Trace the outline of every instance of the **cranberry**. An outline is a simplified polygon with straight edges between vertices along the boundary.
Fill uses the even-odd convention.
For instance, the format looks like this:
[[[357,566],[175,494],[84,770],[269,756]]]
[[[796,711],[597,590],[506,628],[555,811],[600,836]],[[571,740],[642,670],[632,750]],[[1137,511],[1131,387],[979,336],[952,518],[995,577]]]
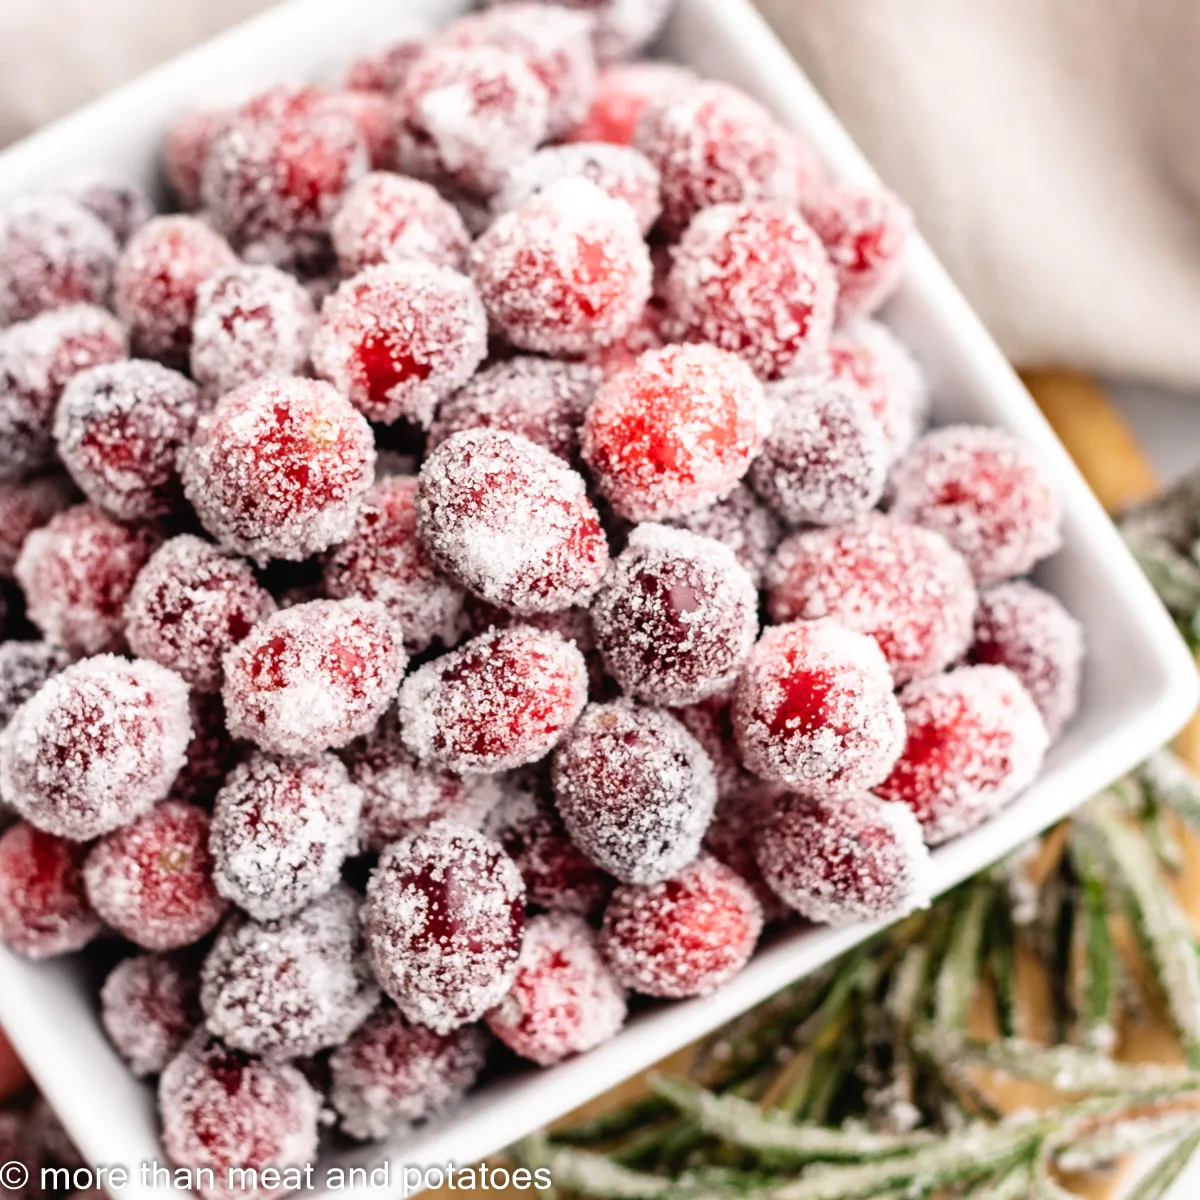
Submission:
[[[572,142],[602,142],[623,145],[633,144],[638,122],[646,105],[667,97],[675,97],[689,92],[698,80],[692,72],[673,63],[653,61],[610,64],[600,72],[595,93],[587,115],[569,134],[566,140]]]
[[[162,146],[162,164],[167,183],[185,210],[195,210],[201,206],[201,185],[204,168],[213,141],[231,119],[232,112],[225,108],[189,108],[174,118],[165,135]]]
[[[764,924],[787,920],[792,911],[765,879],[756,859],[756,843],[760,829],[776,797],[774,789],[759,784],[756,789],[748,789],[741,794],[723,792],[704,840],[705,852],[727,867],[746,883],[761,907]]]
[[[427,39],[414,35],[398,38],[356,58],[347,70],[344,82],[347,88],[358,91],[373,91],[390,96],[401,87],[408,73],[427,48]]]
[[[597,56],[603,61],[627,58],[644,49],[661,31],[673,6],[671,0],[639,0],[635,3],[629,3],[625,0],[554,0],[561,7],[577,9],[591,17],[594,22],[592,34]],[[513,3],[513,0],[486,0],[490,4]],[[539,17],[531,12],[528,19],[536,21]],[[527,3],[522,6],[528,11],[533,7]]]
[[[134,181],[105,171],[85,168],[71,173],[60,186],[60,190],[86,209],[109,229],[119,245],[124,245],[134,233],[154,215],[154,207],[146,192]]]
[[[55,474],[42,476],[18,482],[0,482],[0,578],[11,578],[24,541],[31,532],[46,525],[52,518],[71,504],[78,497],[69,480],[64,476]]]
[[[234,740],[227,731],[224,705],[219,694],[192,690],[189,699],[193,736],[187,747],[186,760],[171,790],[171,795],[175,798],[211,809],[215,795],[228,773],[244,756],[247,750],[245,744]]]
[[[178,955],[142,954],[123,959],[108,975],[101,990],[101,1020],[107,1034],[136,1077],[157,1076],[180,1051],[199,1022],[198,979],[188,963]]]
[[[782,527],[771,509],[761,502],[749,487],[739,484],[720,501],[668,522],[698,535],[718,541],[730,549],[757,587],[761,582],[763,573],[782,537]]]
[[[356,127],[366,149],[370,168],[375,171],[388,170],[395,164],[395,136],[393,106],[389,98],[377,92],[354,90],[333,91],[328,97],[330,107],[339,110],[350,118]]]

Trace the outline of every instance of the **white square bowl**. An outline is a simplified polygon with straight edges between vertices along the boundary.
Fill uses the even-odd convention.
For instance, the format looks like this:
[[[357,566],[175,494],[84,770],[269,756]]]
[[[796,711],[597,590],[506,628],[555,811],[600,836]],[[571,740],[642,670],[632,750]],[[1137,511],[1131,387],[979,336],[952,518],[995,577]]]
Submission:
[[[1198,683],[1193,661],[1116,532],[1022,386],[924,243],[913,245],[904,286],[887,310],[887,320],[911,347],[932,381],[937,421],[966,420],[1004,426],[1030,445],[1057,482],[1066,510],[1065,547],[1038,576],[1085,625],[1089,650],[1081,714],[1050,754],[1040,779],[1016,803],[986,826],[935,851],[936,882],[939,892],[968,877],[1056,821],[1166,740],[1186,719],[1197,703]],[[322,77],[369,41],[394,30],[398,16],[419,23],[441,23],[468,6],[468,0],[294,0],[172,62],[0,155],[0,198],[49,181],[82,164],[107,166],[157,186],[156,151],[164,127],[175,111],[215,93],[289,79]],[[503,1147],[721,1024],[870,935],[874,925],[785,933],[766,943],[741,975],[710,998],[652,1007],[604,1047],[552,1069],[521,1072],[480,1089],[454,1114],[403,1139],[340,1155],[340,1164],[392,1164],[393,1191],[401,1164],[465,1164]],[[0,1021],[87,1158],[94,1164],[135,1168],[144,1161],[161,1161],[152,1090],[134,1080],[99,1029],[95,982],[78,959],[35,965],[0,949]],[[662,45],[666,55],[748,90],[813,143],[834,175],[849,181],[873,180],[871,168],[747,0],[682,0]],[[142,1186],[137,1177],[121,1194],[163,1200],[177,1191]]]

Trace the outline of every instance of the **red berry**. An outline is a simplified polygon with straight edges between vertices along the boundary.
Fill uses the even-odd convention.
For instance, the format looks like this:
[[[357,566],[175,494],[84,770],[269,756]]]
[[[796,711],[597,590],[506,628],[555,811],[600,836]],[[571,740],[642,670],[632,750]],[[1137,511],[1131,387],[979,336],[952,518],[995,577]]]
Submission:
[[[558,356],[579,356],[620,339],[638,321],[651,294],[651,263],[632,207],[612,198],[585,177],[561,179],[537,193],[517,209],[501,214],[470,250],[471,268],[493,328],[518,348]]]
[[[944,427],[922,437],[893,473],[891,511],[897,518],[940,532],[967,560],[980,586],[1026,573],[1040,560],[1055,552],[1061,545],[1062,506],[1050,476],[1026,446],[1013,435],[996,428],[961,425]]]
[[[660,32],[672,8],[670,0],[592,0],[553,0],[560,7],[579,10],[594,19],[592,34],[597,56],[603,61],[627,58],[645,48]],[[513,3],[513,0],[487,0],[488,4]],[[531,11],[529,19],[536,21],[539,17]],[[527,3],[522,6],[529,11],[533,6]]]
[[[405,1017],[442,1035],[478,1019],[505,995],[515,978],[525,922],[524,889],[519,871],[500,848],[477,832],[439,820],[423,830],[386,848],[369,880],[363,918],[369,956],[377,978]]]
[[[72,656],[60,647],[45,641],[26,642],[11,641],[0,644],[0,731],[6,725],[20,706],[37,692],[46,681],[70,664]]]
[[[197,1032],[164,1070],[157,1091],[164,1149],[171,1163],[192,1170],[203,1200],[267,1200],[284,1195],[287,1188],[259,1186],[251,1188],[229,1182],[230,1167],[250,1168],[257,1172],[268,1166],[283,1172],[289,1168],[302,1169],[316,1157],[321,1099],[297,1069],[289,1065],[265,1063],[228,1047],[206,1033]]]
[[[551,612],[587,602],[599,587],[609,563],[607,542],[581,476],[550,451],[518,435],[487,429],[474,429],[455,434],[428,456],[420,473],[417,496],[418,534],[437,562],[462,585],[489,602],[517,613]]]
[[[181,374],[153,362],[134,360],[96,366],[75,375],[64,389],[57,408],[54,431],[58,452],[70,475],[88,499],[122,521],[134,521],[164,515],[178,507],[180,489],[175,467],[178,450],[191,436],[200,413],[200,395],[196,385]]]
[[[186,760],[171,790],[172,797],[211,809],[214,797],[229,771],[242,759],[247,751],[245,743],[237,742],[229,735],[226,725],[224,706],[220,694],[192,690],[189,699],[193,736],[187,747]]]
[[[707,754],[681,723],[665,712],[620,701],[589,706],[553,758],[553,785],[557,808],[571,837],[592,861],[625,883],[652,883],[672,876],[697,857],[718,796],[713,768]]]
[[[85,168],[71,173],[60,186],[61,191],[86,209],[109,229],[119,245],[124,245],[136,230],[146,223],[154,214],[153,204],[143,189],[132,180],[101,170]]]
[[[635,521],[680,517],[713,504],[731,492],[759,452],[770,423],[764,390],[744,360],[709,345],[671,346],[644,354],[632,367],[604,383],[585,419],[581,447],[599,488],[619,515]]]
[[[13,571],[26,599],[28,617],[48,639],[75,654],[92,654],[124,648],[124,608],[136,577],[161,541],[161,535],[150,525],[119,525],[90,504],[78,504],[56,515],[45,526],[28,534]]]
[[[759,829],[775,799],[774,790],[759,783],[757,788],[739,795],[722,793],[704,841],[705,852],[727,867],[746,883],[761,907],[764,924],[786,920],[792,911],[766,882],[756,860],[755,845]]]
[[[55,473],[18,482],[0,482],[0,578],[11,578],[24,541],[33,530],[43,527],[56,515],[65,509],[78,497],[68,478]]]
[[[262,561],[273,557],[300,561],[344,539],[351,531],[363,497],[371,484],[375,457],[372,432],[364,419],[326,383],[295,378],[261,380],[232,391],[200,419],[194,438],[179,458],[184,490],[208,532],[226,548]]]
[[[162,164],[167,183],[185,211],[200,208],[202,175],[213,140],[222,131],[233,115],[232,111],[224,108],[195,108],[183,111],[174,118],[165,135],[162,146]]]
[[[738,561],[749,574],[756,587],[760,584],[763,572],[782,537],[782,529],[772,510],[761,502],[749,487],[739,483],[728,495],[713,504],[668,522],[698,535],[718,541],[732,550]]]
[[[389,98],[377,92],[364,90],[339,90],[328,94],[329,105],[347,115],[355,125],[367,151],[368,163],[371,170],[389,170],[394,163],[395,153],[395,136],[393,106]]]
[[[711,697],[696,704],[674,709],[671,714],[683,725],[702,747],[712,762],[719,798],[739,800],[765,791],[766,785],[742,766],[738,753],[731,717],[729,694]]]
[[[549,1066],[600,1045],[615,1036],[625,1021],[627,1008],[624,991],[601,955],[595,931],[581,917],[565,913],[550,913],[532,918],[527,927],[513,985],[502,1001],[485,1016],[491,1032],[517,1054],[542,1066]]]
[[[784,541],[766,574],[768,612],[775,623],[831,617],[842,625],[873,637],[884,653],[897,685],[937,673],[962,658],[970,642],[977,595],[968,565],[938,534],[875,512],[836,529],[804,530]]]
[[[347,70],[344,82],[346,88],[358,91],[374,91],[389,96],[401,87],[408,73],[427,48],[427,41],[422,37],[414,35],[399,38],[355,59]]]
[[[669,96],[677,96],[690,91],[697,81],[692,72],[674,63],[655,61],[610,64],[600,72],[589,111],[580,124],[570,131],[566,139],[570,142],[603,142],[628,146],[633,143],[638,122],[647,104]]]
[[[450,1109],[473,1084],[484,1066],[489,1040],[480,1026],[465,1026],[443,1035],[409,1021],[395,1008],[385,1002],[330,1057],[331,1077],[330,1102],[340,1117],[339,1126],[348,1136],[362,1140],[380,1139],[406,1131],[413,1123]]]
[[[184,1046],[199,1020],[198,980],[193,970],[179,955],[141,954],[123,960],[108,974],[100,993],[102,1023],[107,1034],[136,1077],[158,1075]]]
[[[214,861],[215,887],[220,894],[261,922],[291,915],[328,892],[338,883],[343,862],[358,849],[358,829],[364,794],[351,781],[343,763],[326,753],[303,761],[278,760],[257,753],[234,768],[216,796],[210,842]]]
[[[81,869],[87,848],[44,832],[22,821],[0,834],[0,943],[30,958],[39,959],[79,951],[100,933],[102,923],[87,901]]]
[[[1048,742],[1046,728],[1034,703],[1014,673],[1002,666],[970,666],[909,684],[899,695],[907,727],[907,742],[889,777],[875,788],[881,798],[906,803],[916,814],[928,845],[936,845],[965,832],[993,816],[1030,783],[1039,771]]]
[[[423,666],[406,679],[400,691],[399,712],[405,743],[422,763],[432,763],[458,773],[493,773],[536,762],[561,740],[581,713],[587,697],[587,668],[580,650],[560,636],[525,625],[486,633]]]
[[[134,822],[106,835],[89,853],[83,872],[89,901],[108,926],[146,950],[163,951],[191,945],[207,935],[218,923],[227,907],[213,883],[213,860],[209,850],[209,815],[200,808],[168,799]]]
[[[600,936],[601,948],[619,982],[630,989],[648,995],[677,998],[708,994],[737,974],[751,957],[763,924],[760,906],[746,883],[718,861],[704,857],[687,867],[675,878],[650,885],[618,887],[607,908]]]
[[[279,1061],[306,1056],[343,1043],[379,1002],[379,992],[363,954],[357,896],[341,885],[301,911],[282,919],[259,923],[237,913],[224,923],[202,968],[200,997],[208,1029],[236,1049]]]
[[[344,600],[317,600],[284,609],[261,621],[242,642],[226,653],[223,695],[231,734],[245,738],[272,754],[301,756],[344,745],[370,731],[394,697],[407,661],[397,627],[380,604],[352,598]]]
[[[826,618],[766,628],[734,693],[732,718],[744,765],[766,780],[799,788],[810,795],[833,796],[869,789],[887,777],[904,744],[904,724],[885,657],[875,640]]]
[[[838,925],[861,920],[894,920],[931,902],[931,865],[920,827],[911,810],[902,804],[883,802],[867,792],[825,800],[794,794],[783,795],[774,804],[757,838],[757,861],[769,885],[789,905],[809,920]]]
[[[487,320],[479,297],[468,278],[449,268],[417,260],[369,267],[341,285],[323,304],[312,346],[312,362],[318,375],[330,381],[355,407],[373,421],[389,423],[402,418],[427,428],[438,402],[468,381],[487,352]]]
[[[183,370],[188,364],[198,289],[211,276],[236,266],[238,261],[226,241],[201,219],[187,216],[161,216],[148,221],[131,239],[123,251],[115,276],[115,309],[129,328],[134,353]]]

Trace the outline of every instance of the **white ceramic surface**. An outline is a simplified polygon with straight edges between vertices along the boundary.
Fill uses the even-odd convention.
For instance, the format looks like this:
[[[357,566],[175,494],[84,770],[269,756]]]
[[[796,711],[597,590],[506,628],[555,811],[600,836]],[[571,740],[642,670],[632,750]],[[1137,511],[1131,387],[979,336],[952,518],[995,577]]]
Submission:
[[[935,853],[938,891],[968,877],[1058,819],[1165,740],[1195,708],[1198,686],[1193,663],[1140,573],[1065,453],[990,339],[924,244],[914,245],[905,284],[885,316],[913,349],[933,382],[937,420],[969,420],[1005,426],[1029,442],[1058,483],[1066,508],[1066,548],[1038,575],[1085,624],[1090,648],[1081,715],[1050,755],[1040,781],[997,820]],[[100,164],[154,182],[156,142],[170,116],[193,100],[282,79],[324,76],[403,14],[417,21],[447,20],[466,0],[295,0],[173,62],[0,156],[0,199],[84,164]],[[392,1192],[398,1194],[399,1164],[466,1164],[507,1144],[724,1022],[871,934],[873,926],[785,934],[762,947],[746,971],[713,997],[644,1011],[618,1038],[593,1053],[550,1070],[521,1072],[478,1091],[450,1118],[389,1145],[364,1147],[339,1161],[371,1164],[392,1161]],[[79,960],[35,965],[0,950],[0,1020],[86,1156],[94,1164],[127,1166],[160,1159],[152,1093],[133,1079],[105,1040],[96,1018],[96,981]],[[747,0],[682,0],[663,44],[668,55],[749,90],[817,146],[833,173],[848,180],[869,180],[873,173]],[[179,1193],[142,1185],[138,1177],[121,1194],[163,1200]]]

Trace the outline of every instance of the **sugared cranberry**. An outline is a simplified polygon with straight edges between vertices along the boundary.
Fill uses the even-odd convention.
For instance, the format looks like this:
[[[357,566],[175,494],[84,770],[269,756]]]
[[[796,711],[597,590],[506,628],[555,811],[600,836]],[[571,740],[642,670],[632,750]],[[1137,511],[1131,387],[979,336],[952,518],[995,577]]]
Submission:
[[[37,692],[46,681],[70,664],[72,656],[61,647],[45,641],[25,642],[11,641],[0,644],[0,730],[6,725],[20,706]]]
[[[344,83],[345,88],[360,91],[374,91],[389,96],[400,88],[409,71],[427,48],[427,39],[416,34],[398,38],[359,56],[347,68]]]
[[[712,762],[719,797],[737,799],[766,790],[766,785],[742,766],[739,756],[730,713],[731,697],[727,694],[712,697],[695,704],[672,710],[672,714],[700,744]]]
[[[174,193],[185,211],[200,208],[203,170],[213,141],[231,118],[233,111],[222,107],[199,107],[186,110],[175,116],[167,130],[162,143],[162,165],[167,184]]]
[[[43,527],[57,514],[69,506],[78,496],[68,479],[60,474],[37,477],[19,482],[0,482],[0,578],[11,578],[24,541],[33,530]]]
[[[189,698],[193,734],[186,751],[186,760],[171,790],[172,797],[197,804],[210,810],[216,793],[229,772],[248,752],[247,744],[233,740],[226,727],[224,704],[219,693],[206,693],[192,689]]]
[[[571,142],[603,142],[628,146],[633,143],[638,122],[646,105],[669,96],[677,96],[689,91],[697,81],[696,76],[684,67],[669,62],[645,61],[610,65],[600,72],[590,108],[581,123],[571,130],[566,139]]]
[[[502,998],[514,981],[525,924],[524,887],[518,869],[500,848],[480,834],[450,822],[441,821],[385,849],[368,885],[363,921],[371,964],[379,981],[405,1017],[442,1035],[478,1019]]]
[[[365,146],[370,168],[377,171],[388,170],[395,164],[395,136],[393,106],[389,98],[377,92],[361,90],[338,90],[330,93],[328,99],[329,105],[347,115],[356,126]]]
[[[698,535],[718,541],[729,548],[757,586],[767,565],[783,534],[780,523],[770,508],[761,502],[749,487],[740,483],[727,496],[711,505],[668,522]]]
[[[775,798],[775,789],[758,783],[757,788],[747,788],[739,793],[722,793],[704,841],[704,851],[731,870],[747,884],[762,909],[764,923],[783,921],[790,915],[791,909],[767,883],[756,859],[756,842],[759,831]],[[682,714],[694,710],[682,710]]]
[[[638,0],[634,4],[624,0],[554,0],[560,7],[580,10],[594,19],[592,34],[597,55],[603,62],[630,57],[646,47],[660,32],[672,7],[672,0]],[[490,4],[513,3],[513,0],[487,0]],[[537,15],[531,15],[532,20],[538,20]],[[526,10],[533,7],[525,3]]]
[[[746,883],[718,861],[705,856],[671,879],[650,885],[618,887],[606,910],[600,940],[603,952],[619,982],[632,990],[657,997],[678,998],[708,994],[739,972],[752,954],[763,924],[760,906]]]
[[[85,168],[71,173],[59,186],[59,190],[84,207],[110,230],[119,245],[124,245],[134,233],[154,215],[154,207],[146,192],[133,180],[98,169]]]
[[[108,975],[101,990],[101,1020],[107,1034],[136,1077],[157,1076],[180,1051],[199,1022],[198,979],[188,963],[180,955],[142,954],[123,959]]]

